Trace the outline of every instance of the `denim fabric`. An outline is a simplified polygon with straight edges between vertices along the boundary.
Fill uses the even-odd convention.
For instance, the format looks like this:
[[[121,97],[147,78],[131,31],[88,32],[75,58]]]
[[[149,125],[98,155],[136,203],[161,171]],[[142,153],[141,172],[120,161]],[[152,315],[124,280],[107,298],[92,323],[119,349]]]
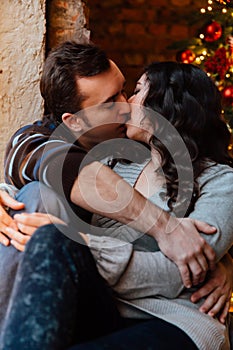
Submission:
[[[183,331],[175,326],[157,318],[155,318],[149,321],[145,321],[133,326],[118,331],[90,342],[77,345],[68,350],[154,350],[169,350],[173,349],[182,350],[198,350],[194,343],[191,340]]]
[[[53,191],[42,184],[40,184],[37,182],[32,182],[21,189],[16,197],[17,200],[23,202],[25,205],[25,210],[17,211],[17,213],[24,212],[48,212],[59,217],[66,222],[69,221],[61,199]],[[15,249],[13,246],[6,247],[0,244],[0,291],[0,330],[1,332],[2,325],[6,312],[10,296],[13,286],[18,265],[19,261],[20,261],[23,254]],[[12,217],[16,212],[12,210],[11,209],[10,213]],[[43,200],[40,200],[42,196]]]
[[[121,318],[114,303],[111,292],[98,272],[93,258],[87,246],[70,240],[53,225],[47,225],[38,229],[28,244],[19,265],[16,280],[9,305],[0,343],[0,350],[46,350],[65,349],[74,344],[91,338],[90,334],[94,337],[108,333],[118,329],[121,323]]]
[[[13,291],[8,309],[8,313],[0,341],[0,350],[63,350],[73,346],[72,350],[96,349],[127,350],[166,349],[176,348],[188,350],[198,350],[191,340],[178,328],[166,322],[156,318],[152,320],[131,325],[124,329],[123,321],[118,312],[111,292],[98,272],[93,258],[88,247],[80,240],[83,244],[72,241],[63,234],[53,224],[39,228],[28,244],[19,266]],[[63,232],[65,228],[60,226],[60,230]]]

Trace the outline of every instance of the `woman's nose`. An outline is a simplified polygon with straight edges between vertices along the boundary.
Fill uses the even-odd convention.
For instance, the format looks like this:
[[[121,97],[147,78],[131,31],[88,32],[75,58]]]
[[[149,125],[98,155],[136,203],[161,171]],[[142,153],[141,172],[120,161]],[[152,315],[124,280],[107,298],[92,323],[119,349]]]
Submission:
[[[133,101],[133,96],[130,96],[128,99],[128,103],[132,103]]]

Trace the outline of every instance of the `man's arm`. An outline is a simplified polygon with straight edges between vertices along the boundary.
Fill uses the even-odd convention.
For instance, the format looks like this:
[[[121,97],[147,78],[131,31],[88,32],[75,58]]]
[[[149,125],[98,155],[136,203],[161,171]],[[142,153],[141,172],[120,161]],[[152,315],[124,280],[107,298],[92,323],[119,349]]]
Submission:
[[[148,234],[154,237],[157,241],[162,252],[169,258],[176,263],[179,269],[184,283],[186,287],[190,287],[193,283],[196,284],[203,281],[206,272],[209,268],[213,269],[215,265],[215,254],[213,250],[206,242],[204,238],[199,235],[198,230],[207,233],[215,233],[215,228],[205,224],[197,220],[179,220],[171,216],[160,208],[154,205],[125,182],[122,178],[107,167],[98,162],[94,162],[82,169],[72,188],[71,195],[72,202],[92,212],[100,214],[130,225],[140,231]]]
[[[161,295],[168,298],[176,298],[183,291],[184,287],[178,268],[172,261],[168,259],[160,252],[144,252],[134,251],[132,244],[124,242],[113,238],[101,236],[101,237],[83,234],[82,235],[84,239],[90,247],[100,273],[119,296],[128,300]],[[218,316],[221,322],[224,323],[226,318],[232,287],[232,259],[226,255],[217,265],[216,269],[212,271],[204,285],[193,294],[191,300],[197,303],[201,298],[206,297],[205,302],[200,306],[200,311],[207,313],[211,316]],[[16,221],[22,232],[31,236],[38,227],[44,225],[51,223],[61,223],[61,221],[51,215],[38,213],[15,215]],[[12,239],[19,233],[11,229],[9,229]]]
[[[74,203],[87,209],[93,208],[94,212],[102,214],[125,223],[129,223],[141,231],[146,232],[156,238],[161,250],[178,265],[186,286],[190,286],[192,282],[197,283],[203,279],[208,268],[213,268],[215,257],[213,251],[203,238],[199,236],[198,229],[207,233],[213,233],[214,229],[197,221],[189,222],[183,222],[171,217],[165,212],[154,206],[128,185],[114,175],[113,171],[103,165],[100,170],[100,163],[96,162],[84,168],[84,172],[88,178],[84,179],[84,192],[86,196],[89,192],[91,197],[83,201],[77,190],[75,179],[78,175],[79,166],[86,153],[74,146],[70,145],[59,138],[55,139],[43,134],[43,130],[37,125],[20,129],[13,137],[10,143],[6,154],[5,171],[7,180],[19,187],[30,181],[39,180],[50,186],[59,193],[64,195]],[[97,178],[97,198],[92,199],[96,192],[96,187],[89,181],[89,177],[96,177],[96,169],[98,174]],[[103,196],[104,201],[100,201],[99,193]],[[189,240],[185,233],[189,231]],[[109,212],[110,205],[114,207]],[[116,195],[120,200],[115,200]],[[120,190],[116,190],[118,185]]]

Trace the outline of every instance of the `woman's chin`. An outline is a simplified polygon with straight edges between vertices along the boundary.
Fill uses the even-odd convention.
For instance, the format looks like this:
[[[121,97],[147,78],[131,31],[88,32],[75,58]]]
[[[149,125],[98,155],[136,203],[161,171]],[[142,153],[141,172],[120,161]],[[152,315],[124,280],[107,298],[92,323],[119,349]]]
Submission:
[[[127,124],[126,135],[129,139],[130,139],[138,141],[141,141],[140,133],[138,128],[133,126],[128,126]]]

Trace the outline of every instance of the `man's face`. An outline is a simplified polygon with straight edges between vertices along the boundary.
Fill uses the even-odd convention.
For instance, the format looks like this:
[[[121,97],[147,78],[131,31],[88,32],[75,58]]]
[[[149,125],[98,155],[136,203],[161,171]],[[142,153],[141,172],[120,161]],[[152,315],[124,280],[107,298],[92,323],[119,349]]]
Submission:
[[[125,79],[118,67],[110,60],[110,69],[107,71],[92,77],[85,77],[77,80],[78,88],[80,92],[84,97],[84,101],[82,103],[82,113],[84,113],[83,124],[83,131],[80,141],[85,143],[86,147],[90,149],[97,144],[108,139],[125,137],[126,130],[125,123],[128,119],[130,108],[127,103],[126,96],[124,89],[125,83]],[[116,102],[122,102],[120,103],[114,103]]]

